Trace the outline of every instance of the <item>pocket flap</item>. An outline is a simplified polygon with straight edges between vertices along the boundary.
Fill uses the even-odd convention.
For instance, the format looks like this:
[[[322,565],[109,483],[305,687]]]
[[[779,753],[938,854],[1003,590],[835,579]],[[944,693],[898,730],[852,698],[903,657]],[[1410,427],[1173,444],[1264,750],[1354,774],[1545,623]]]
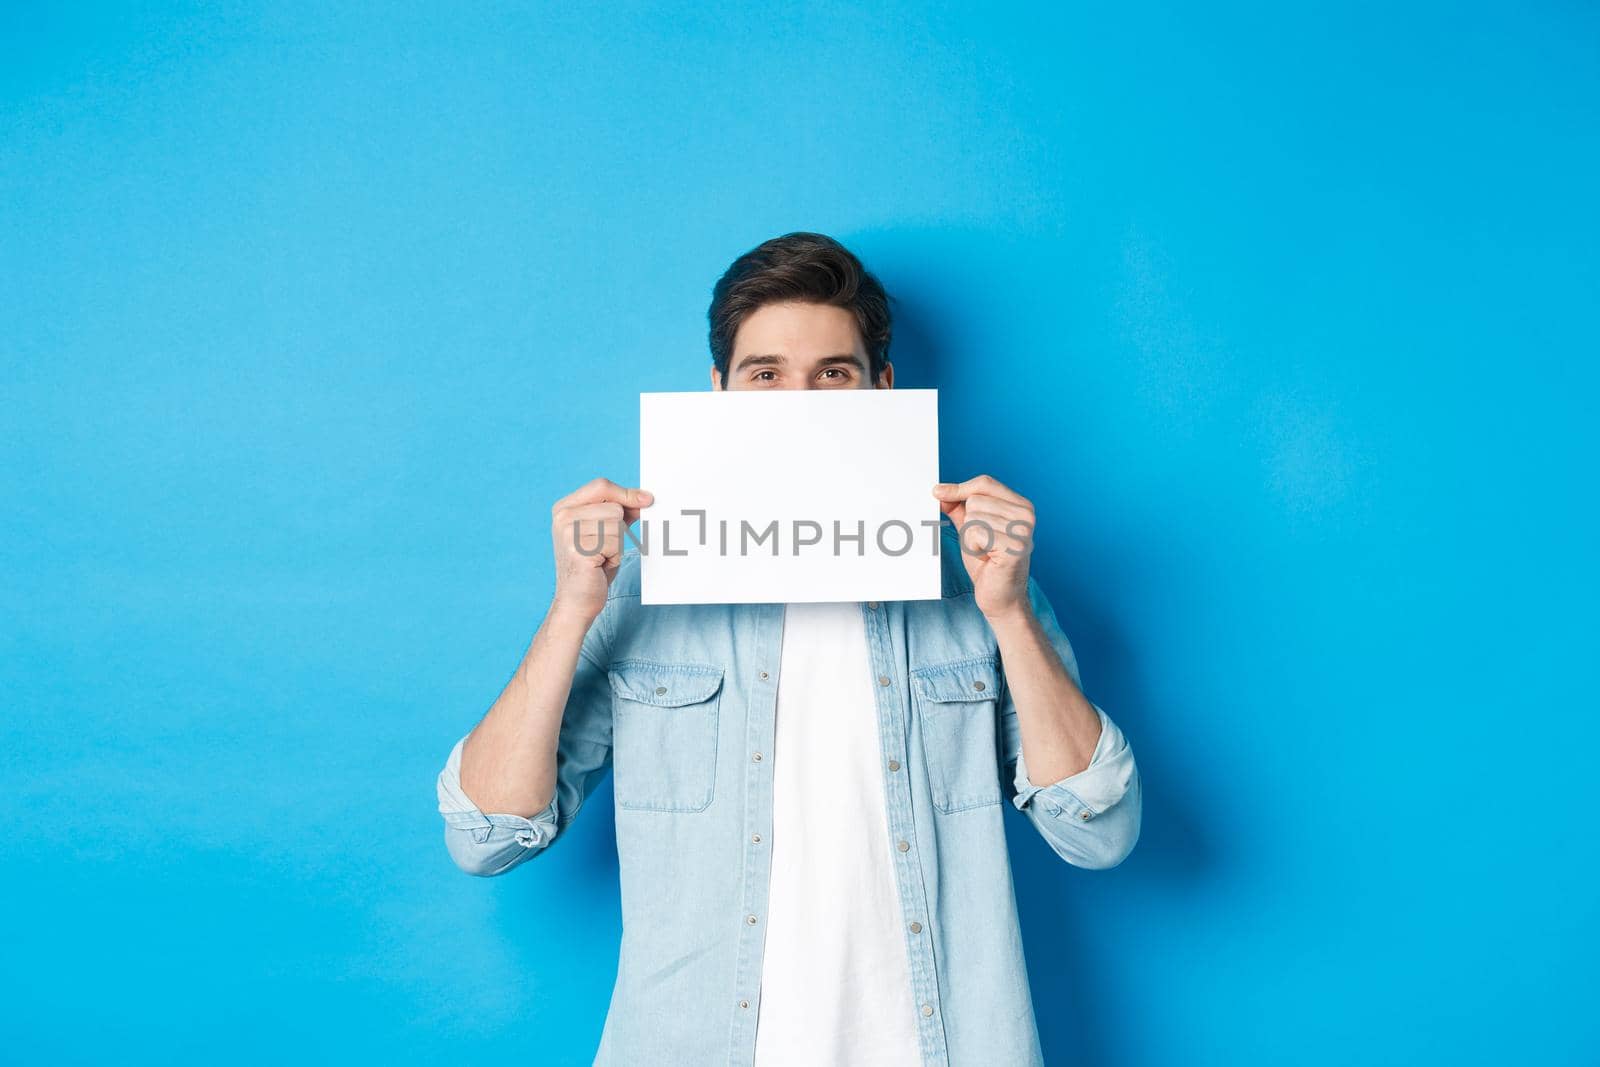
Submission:
[[[980,659],[923,668],[913,672],[914,683],[925,698],[934,703],[997,700],[1001,677],[996,661],[992,659]]]
[[[683,706],[709,700],[721,687],[724,672],[721,667],[686,664],[682,665],[662,664],[645,661],[625,661],[613,664],[609,674],[610,684],[617,695],[636,702],[663,707]]]

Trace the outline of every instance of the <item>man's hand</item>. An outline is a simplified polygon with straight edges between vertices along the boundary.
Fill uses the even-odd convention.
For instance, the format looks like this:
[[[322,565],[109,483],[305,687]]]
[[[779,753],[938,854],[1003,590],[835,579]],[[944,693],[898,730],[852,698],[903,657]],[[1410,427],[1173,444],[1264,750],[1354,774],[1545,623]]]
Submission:
[[[610,583],[616,572],[624,549],[624,528],[639,518],[639,510],[653,503],[653,495],[641,489],[621,487],[604,478],[597,478],[556,503],[552,509],[552,533],[556,570],[556,588],[551,613],[580,621],[586,628],[603,609]]]
[[[1032,503],[993,478],[985,475],[958,484],[942,483],[932,488],[943,512],[951,518],[960,536],[963,561],[973,583],[976,605],[991,623],[1024,616],[1031,611],[1027,589],[1035,516]]]

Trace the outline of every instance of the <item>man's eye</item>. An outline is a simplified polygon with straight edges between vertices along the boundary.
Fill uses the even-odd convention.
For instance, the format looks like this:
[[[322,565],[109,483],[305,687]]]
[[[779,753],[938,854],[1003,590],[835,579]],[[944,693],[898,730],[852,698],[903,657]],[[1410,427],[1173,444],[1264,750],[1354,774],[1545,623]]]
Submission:
[[[822,373],[824,377],[831,377],[835,380],[841,380],[847,377],[846,373],[842,370],[838,368],[827,368]]]
[[[756,372],[755,380],[760,381],[771,381],[776,380],[775,372],[768,370]]]

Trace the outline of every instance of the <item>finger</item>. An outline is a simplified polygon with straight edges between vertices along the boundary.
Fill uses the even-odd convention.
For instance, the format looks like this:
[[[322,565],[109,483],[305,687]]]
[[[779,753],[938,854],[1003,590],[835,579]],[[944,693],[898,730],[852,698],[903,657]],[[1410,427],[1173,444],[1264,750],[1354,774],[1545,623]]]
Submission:
[[[969,504],[966,508],[966,525],[983,524],[999,533],[1005,531],[1012,522],[1025,524],[1031,530],[1032,524],[1027,516],[1010,513],[1006,513],[991,509],[975,508]]]
[[[1010,517],[1018,517],[1032,521],[1034,509],[1030,502],[983,494],[975,494],[964,501],[969,512],[978,511]]]
[[[602,523],[599,551],[605,567],[614,568],[620,560],[625,548],[625,540],[623,534],[625,527],[624,523],[619,521]]]
[[[613,530],[619,532],[626,526],[624,506],[616,503],[602,502],[576,506],[559,510],[553,518],[553,527],[557,536],[569,540],[578,536],[579,531]]]
[[[564,499],[554,510],[556,521],[561,521],[565,518],[602,514],[628,525],[640,518],[640,506],[629,506],[608,500],[591,503],[571,503]],[[650,494],[644,491],[626,490],[640,494],[644,498],[642,506],[648,506],[652,499]],[[599,513],[593,509],[603,509]]]
[[[604,520],[619,521],[625,516],[625,508],[621,504],[608,501],[575,506],[562,510],[561,517],[570,520]]]
[[[1033,536],[1034,528],[1031,522],[1017,517],[996,521],[995,551],[1014,557],[1030,555],[1033,547]]]
[[[575,530],[578,525],[587,522],[608,522],[614,525],[622,524],[624,519],[624,508],[619,503],[601,502],[559,509],[553,517],[553,524],[558,536],[569,540],[576,536]]]
[[[589,518],[575,521],[570,532],[571,546],[578,554],[596,563],[612,560],[621,556],[624,547],[623,524],[615,518]]]
[[[1020,503],[1026,503],[1026,499],[989,475],[981,475],[960,483],[939,483],[933,488],[934,495],[942,500],[965,500],[974,495],[982,494],[1010,500]]]
[[[582,556],[596,562],[602,556],[607,534],[606,526],[611,525],[607,520],[591,519],[575,519],[570,525],[568,536],[571,549]]]
[[[991,535],[995,547],[1026,551],[1030,550],[1034,528],[1034,517],[1030,509],[1006,504],[997,506],[986,498],[982,505],[969,500],[966,506],[964,526],[977,531],[975,536],[987,542]]]
[[[981,558],[985,558],[995,551],[1000,539],[994,526],[980,517],[974,517],[969,514],[964,521],[958,525],[958,540],[965,554]]]
[[[603,502],[614,502],[633,509],[646,507],[653,503],[653,495],[646,490],[621,486],[605,478],[596,478],[557,502],[553,510]]]

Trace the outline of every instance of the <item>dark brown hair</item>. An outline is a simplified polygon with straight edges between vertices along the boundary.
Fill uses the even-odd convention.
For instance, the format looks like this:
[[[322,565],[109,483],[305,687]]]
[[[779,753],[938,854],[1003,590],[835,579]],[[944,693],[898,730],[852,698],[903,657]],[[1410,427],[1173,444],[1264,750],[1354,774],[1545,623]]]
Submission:
[[[793,232],[766,241],[737,258],[715,285],[708,314],[710,350],[720,380],[726,385],[734,338],[746,317],[770,303],[801,302],[834,305],[854,313],[869,359],[869,378],[875,383],[888,363],[891,328],[889,298],[879,281],[863,267],[859,259],[835,239],[813,232]]]

